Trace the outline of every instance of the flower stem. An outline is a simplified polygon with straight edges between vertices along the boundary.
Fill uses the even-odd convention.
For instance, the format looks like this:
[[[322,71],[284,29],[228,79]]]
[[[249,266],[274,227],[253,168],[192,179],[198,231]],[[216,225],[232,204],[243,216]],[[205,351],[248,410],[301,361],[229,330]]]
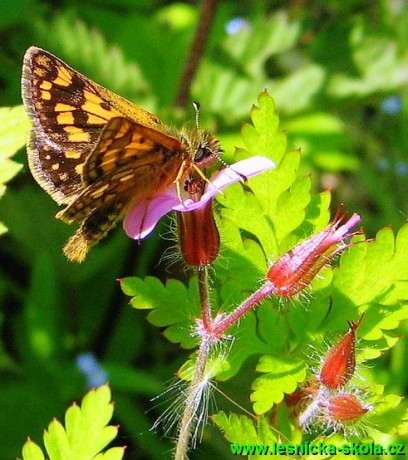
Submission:
[[[224,318],[214,324],[211,331],[214,336],[221,336],[226,330],[228,328],[237,321],[266,297],[270,295],[273,289],[273,284],[268,281],[263,285],[249,297],[242,302],[237,308]]]
[[[218,322],[214,322],[211,315],[211,309],[208,294],[208,275],[206,267],[201,267],[198,272],[200,298],[201,304],[202,318],[204,329],[211,333],[201,335],[201,342],[198,351],[194,374],[186,395],[185,407],[179,427],[179,432],[177,445],[174,460],[185,460],[187,457],[187,453],[192,432],[197,421],[197,411],[201,402],[206,382],[205,370],[211,346],[214,341],[223,334],[224,331],[260,302],[267,296],[270,295],[273,285],[268,281],[259,289],[255,292],[230,314]]]
[[[186,460],[192,431],[197,420],[196,416],[202,397],[205,386],[205,369],[212,341],[211,337],[207,335],[204,335],[198,350],[194,374],[190,385],[187,392],[184,411],[179,427],[178,440],[174,460]]]
[[[211,307],[209,298],[208,277],[208,270],[206,266],[198,268],[198,281],[200,300],[202,318],[203,326],[206,331],[210,330],[212,326],[212,318]]]

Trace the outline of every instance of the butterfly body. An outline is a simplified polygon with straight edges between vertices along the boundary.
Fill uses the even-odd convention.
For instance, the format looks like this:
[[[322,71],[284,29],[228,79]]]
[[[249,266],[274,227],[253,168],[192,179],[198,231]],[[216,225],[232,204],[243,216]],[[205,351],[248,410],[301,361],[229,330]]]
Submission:
[[[208,131],[194,130],[175,132],[167,127],[154,115],[99,85],[73,69],[52,54],[33,46],[27,50],[24,59],[22,83],[22,95],[24,104],[32,122],[32,126],[27,150],[30,170],[37,181],[58,204],[67,206],[56,216],[69,223],[78,221],[82,224],[63,250],[70,260],[82,261],[91,246],[104,236],[126,212],[129,207],[166,189],[176,182],[179,193],[182,188],[179,184],[184,179],[195,175],[199,169],[211,162],[220,151],[218,142]]]

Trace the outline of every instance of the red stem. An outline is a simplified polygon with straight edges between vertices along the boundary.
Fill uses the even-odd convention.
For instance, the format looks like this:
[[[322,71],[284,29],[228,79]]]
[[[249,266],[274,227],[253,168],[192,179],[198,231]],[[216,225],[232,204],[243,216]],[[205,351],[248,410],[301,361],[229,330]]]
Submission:
[[[212,326],[212,320],[211,307],[208,294],[208,274],[207,267],[200,267],[198,270],[198,276],[199,290],[201,310],[203,326],[206,331],[211,330]]]
[[[263,286],[256,291],[241,304],[232,312],[224,318],[219,321],[220,322],[215,323],[211,330],[211,334],[218,336],[222,336],[225,331],[228,328],[243,316],[251,309],[261,302],[263,299],[271,294],[273,286],[268,280]]]

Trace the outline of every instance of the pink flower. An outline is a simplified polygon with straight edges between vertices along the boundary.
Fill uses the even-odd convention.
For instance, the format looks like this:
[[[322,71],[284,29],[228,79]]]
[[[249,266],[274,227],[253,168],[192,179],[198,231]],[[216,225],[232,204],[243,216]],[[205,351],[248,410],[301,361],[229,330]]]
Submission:
[[[164,193],[160,193],[147,200],[143,200],[130,209],[124,220],[124,228],[126,233],[133,239],[142,239],[149,235],[154,229],[158,221],[168,212],[173,211],[188,212],[204,208],[206,204],[212,200],[214,196],[229,185],[239,181],[244,182],[244,179],[254,176],[267,170],[272,169],[275,165],[273,161],[264,157],[256,156],[238,162],[220,171],[209,179],[210,183],[206,184],[204,192],[198,202],[188,197],[181,203],[177,193],[176,184],[172,184]]]

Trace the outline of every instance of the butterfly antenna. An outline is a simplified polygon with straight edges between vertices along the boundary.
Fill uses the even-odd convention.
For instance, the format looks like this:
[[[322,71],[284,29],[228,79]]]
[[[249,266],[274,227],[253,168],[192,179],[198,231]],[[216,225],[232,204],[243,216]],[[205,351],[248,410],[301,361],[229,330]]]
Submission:
[[[246,184],[248,180],[246,176],[234,170],[234,168],[230,165],[225,162],[218,153],[214,152],[212,152],[213,157],[214,157],[220,162],[223,167],[228,168],[231,170],[240,177],[244,184]],[[199,114],[201,106],[199,102],[195,101],[192,102],[195,112],[196,116],[195,114],[196,127],[198,130],[199,126]]]
[[[195,117],[196,127],[198,130],[199,126],[199,114],[201,106],[199,102],[195,101],[193,101],[193,105],[195,112]]]

